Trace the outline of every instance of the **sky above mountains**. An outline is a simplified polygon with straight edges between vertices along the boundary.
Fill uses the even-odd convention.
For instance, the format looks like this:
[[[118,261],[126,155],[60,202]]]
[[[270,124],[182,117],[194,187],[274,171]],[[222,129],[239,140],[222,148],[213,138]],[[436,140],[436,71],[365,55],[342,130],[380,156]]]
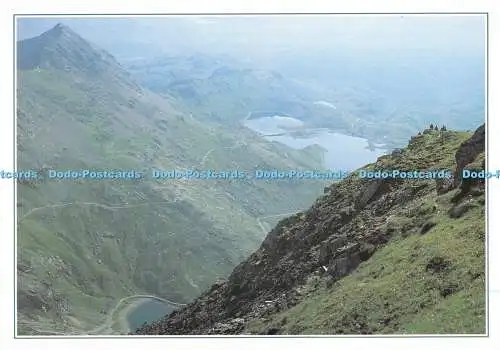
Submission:
[[[391,56],[421,55],[464,56],[484,57],[486,17],[481,15],[297,15],[235,16],[216,16],[125,17],[35,18],[21,18],[18,22],[18,39],[35,36],[61,22],[67,24],[77,32],[119,57],[128,58],[166,54],[203,53],[214,54],[227,54],[234,57],[255,60],[277,59],[284,54],[299,54],[310,53],[331,55],[356,56],[370,55],[373,59]]]

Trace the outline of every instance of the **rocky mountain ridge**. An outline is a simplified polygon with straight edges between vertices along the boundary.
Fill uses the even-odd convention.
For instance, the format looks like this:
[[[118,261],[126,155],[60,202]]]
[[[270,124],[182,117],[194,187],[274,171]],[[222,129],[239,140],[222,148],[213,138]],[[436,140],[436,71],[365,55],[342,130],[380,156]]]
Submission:
[[[365,166],[366,170],[399,169],[403,171],[441,169],[451,169],[455,179],[368,179],[360,179],[355,174],[335,185],[308,210],[283,220],[269,233],[258,250],[234,269],[228,280],[215,284],[194,302],[162,319],[137,330],[135,334],[357,334],[420,332],[429,328],[431,332],[481,333],[484,329],[484,181],[462,179],[460,175],[465,168],[484,169],[485,129],[483,124],[474,134],[449,131],[431,131],[412,138],[407,147],[397,154],[380,157],[376,163]],[[468,326],[451,316],[447,323],[439,322],[436,316],[423,325],[417,322],[457,297],[464,299],[476,324]],[[416,289],[406,296],[391,296],[403,283]],[[347,292],[350,281],[357,278],[361,281],[355,289],[363,295],[358,298]],[[465,239],[470,242],[471,253],[451,249]],[[397,269],[397,261],[402,261],[410,267],[404,277]],[[385,259],[392,263],[375,272],[369,270]],[[436,240],[456,255],[441,251],[432,240]],[[393,264],[390,258],[399,254],[403,256]],[[338,314],[327,312],[328,308],[338,308]],[[401,247],[395,254],[389,250]],[[461,262],[470,259],[467,266]],[[447,310],[440,313],[448,317]]]

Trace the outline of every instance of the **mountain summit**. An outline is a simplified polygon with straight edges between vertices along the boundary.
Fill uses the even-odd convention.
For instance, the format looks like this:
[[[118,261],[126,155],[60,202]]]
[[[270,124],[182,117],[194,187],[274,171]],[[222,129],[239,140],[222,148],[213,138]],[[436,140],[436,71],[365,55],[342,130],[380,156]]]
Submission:
[[[91,76],[96,76],[109,75],[118,76],[123,79],[129,75],[115,59],[112,55],[88,42],[64,24],[59,23],[51,29],[38,36],[18,42],[17,49],[17,59],[18,69],[24,70],[37,69],[55,69],[73,73],[82,73]]]

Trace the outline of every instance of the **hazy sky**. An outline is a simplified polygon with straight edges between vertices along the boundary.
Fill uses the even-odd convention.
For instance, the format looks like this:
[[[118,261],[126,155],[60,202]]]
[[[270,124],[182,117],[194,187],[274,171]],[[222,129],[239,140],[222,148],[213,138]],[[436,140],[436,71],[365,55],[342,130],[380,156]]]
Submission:
[[[278,54],[284,52],[302,52],[308,50],[319,52],[340,52],[348,54],[410,53],[415,51],[432,52],[437,54],[480,55],[484,52],[485,32],[485,17],[478,15],[473,16],[457,15],[382,15],[319,15],[267,16],[220,16],[202,17],[196,16],[178,17],[130,17],[125,19],[113,18],[81,18],[77,19],[57,18],[21,19],[19,26],[19,37],[23,38],[36,35],[59,22],[66,23],[84,37],[119,55],[131,55],[135,47],[147,48],[152,51],[176,54],[182,51],[204,51],[208,53],[224,53],[253,56]],[[127,53],[126,43],[135,45],[130,45]]]
[[[258,42],[314,48],[331,47],[338,45],[355,49],[381,49],[396,48],[401,46],[412,49],[455,49],[463,51],[484,50],[485,30],[485,19],[480,16],[418,16],[414,15],[396,16],[372,16],[368,15],[346,16],[336,16],[318,15],[316,16],[278,16],[231,18],[195,18],[191,19],[199,31],[209,35],[213,34],[220,39],[241,41],[246,40],[253,44]]]

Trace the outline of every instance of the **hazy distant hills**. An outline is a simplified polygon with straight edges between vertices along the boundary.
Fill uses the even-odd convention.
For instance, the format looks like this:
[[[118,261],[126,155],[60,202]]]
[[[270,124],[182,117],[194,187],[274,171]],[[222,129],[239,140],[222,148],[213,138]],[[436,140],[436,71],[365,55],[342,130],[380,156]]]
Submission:
[[[205,125],[196,119],[196,109],[190,109],[172,93],[161,97],[135,83],[124,68],[109,54],[86,41],[67,26],[59,25],[39,36],[18,42],[18,114],[18,168],[39,170],[44,180],[18,182],[18,300],[20,334],[36,334],[40,332],[84,332],[100,325],[120,298],[139,293],[153,294],[178,302],[187,302],[220,277],[224,277],[259,244],[269,228],[280,217],[266,217],[294,212],[308,206],[322,190],[324,185],[318,182],[268,182],[251,180],[187,181],[177,180],[157,181],[150,178],[131,180],[57,180],[47,178],[49,169],[139,170],[147,173],[152,169],[209,169],[253,171],[257,168],[299,168],[316,169],[321,167],[310,154],[265,141],[245,128],[223,129]]]
[[[131,67],[131,72],[146,86],[156,92],[172,94],[185,103],[199,112],[197,117],[209,121],[215,121],[221,124],[237,124],[246,117],[249,112],[260,109],[269,110],[282,110],[297,117],[301,118],[308,102],[303,96],[299,96],[293,83],[276,72],[239,67],[234,65],[224,65],[212,62],[203,65],[193,60],[192,64],[193,68],[188,74],[182,74],[178,62],[183,62],[183,58],[179,57],[175,60],[159,62],[151,66],[139,66]],[[154,71],[154,76],[143,72]],[[203,71],[198,67],[203,66]],[[183,77],[178,79],[179,74]]]
[[[304,121],[308,127],[325,127],[334,126],[338,130],[345,130],[349,128],[350,123],[333,110],[319,108],[313,103],[326,97],[325,93],[316,87],[286,77],[276,71],[256,68],[235,60],[217,59],[213,56],[201,55],[194,56],[165,56],[161,59],[146,61],[136,62],[128,66],[129,70],[143,85],[160,94],[172,95],[189,107],[197,111],[197,118],[210,122],[215,122],[221,125],[237,125],[252,112],[258,110],[279,111]]]
[[[472,19],[462,27],[456,26],[451,18],[424,18],[420,17],[364,20],[339,16],[312,17],[305,19],[289,16],[271,18],[263,17],[230,16],[209,18],[196,16],[171,16],[152,18],[63,18],[64,22],[126,63],[137,80],[157,92],[164,94],[174,94],[191,109],[198,108],[195,117],[224,124],[238,120],[248,113],[248,109],[275,108],[294,115],[315,127],[333,128],[338,131],[367,138],[376,143],[385,143],[392,147],[400,147],[419,130],[433,122],[462,130],[472,129],[484,120],[485,104],[485,61],[484,44],[473,28],[480,19]],[[37,35],[55,25],[59,19],[50,18],[24,18],[18,22],[18,33],[22,39]],[[283,79],[257,79],[248,70],[278,72]],[[212,73],[222,68],[230,68],[231,74],[211,77]],[[325,101],[336,106],[336,110],[313,104],[317,101]],[[366,27],[372,29],[367,40]]]
[[[161,94],[173,94],[181,101],[198,111],[197,117],[223,124],[237,123],[253,110],[277,110],[300,119],[309,127],[330,128],[342,133],[368,138],[373,142],[387,144],[389,148],[403,146],[408,138],[427,125],[433,123],[463,130],[471,129],[484,120],[484,70],[477,59],[457,59],[447,61],[443,58],[405,58],[400,61],[409,63],[404,65],[396,58],[383,61],[357,57],[347,60],[340,57],[319,58],[312,53],[303,58],[285,57],[282,63],[276,63],[278,70],[260,69],[235,61],[230,62],[205,55],[173,56],[135,62],[129,66],[130,71],[144,85]]]

